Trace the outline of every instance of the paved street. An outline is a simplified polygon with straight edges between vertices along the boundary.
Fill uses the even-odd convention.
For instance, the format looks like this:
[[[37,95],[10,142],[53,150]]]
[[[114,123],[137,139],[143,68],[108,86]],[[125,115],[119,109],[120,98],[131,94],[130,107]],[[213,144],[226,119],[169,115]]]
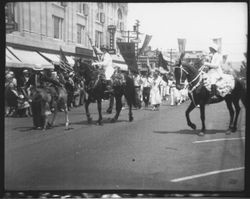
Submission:
[[[192,130],[186,125],[185,112],[189,102],[184,103],[179,106],[162,105],[159,111],[143,110],[133,110],[134,122],[128,122],[128,110],[122,110],[121,114],[117,123],[109,123],[110,115],[105,113],[107,102],[103,102],[103,114],[104,122],[103,126],[91,125],[87,124],[83,106],[70,110],[69,117],[71,123],[70,130],[65,130],[63,125],[64,114],[60,111],[55,127],[46,131],[32,130],[32,118],[5,118],[5,190],[27,190],[100,189],[136,189],[145,190],[149,189],[168,190],[229,191],[242,191],[244,187],[245,128],[245,110],[242,105],[239,121],[238,131],[229,135],[224,134],[228,124],[229,116],[225,102],[207,106],[206,111],[206,120],[207,134],[202,137],[196,135],[197,131]],[[191,114],[192,121],[200,128],[201,126],[199,108],[196,108]],[[92,104],[90,108],[94,121],[98,118],[96,104]]]

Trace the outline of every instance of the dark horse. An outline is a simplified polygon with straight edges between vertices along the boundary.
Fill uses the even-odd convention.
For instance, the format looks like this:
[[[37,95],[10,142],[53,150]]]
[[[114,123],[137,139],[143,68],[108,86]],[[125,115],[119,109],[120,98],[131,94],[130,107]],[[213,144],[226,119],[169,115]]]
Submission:
[[[93,120],[92,119],[89,112],[89,104],[95,100],[97,101],[97,104],[99,116],[97,123],[98,125],[102,125],[102,99],[109,99],[109,97],[105,92],[105,86],[102,79],[99,71],[95,68],[87,63],[81,62],[75,69],[77,74],[81,76],[85,79],[85,83],[88,87],[87,91],[88,95],[88,98],[86,99],[85,106],[86,113],[87,119],[89,123]],[[133,121],[132,109],[132,105],[135,105],[135,95],[134,82],[132,78],[127,75],[125,75],[125,79],[126,83],[124,84],[113,85],[113,94],[115,98],[116,102],[116,112],[115,116],[111,119],[111,122],[115,122],[118,118],[122,108],[122,96],[124,95],[127,101],[129,108],[129,121]]]
[[[210,99],[211,95],[204,85],[201,75],[202,71],[186,63],[181,65],[179,64],[175,67],[174,72],[176,81],[176,85],[177,89],[181,89],[184,87],[183,83],[187,78],[188,83],[189,97],[192,101],[186,111],[186,115],[187,123],[192,129],[196,129],[196,125],[190,121],[189,113],[197,106],[195,105],[200,105],[200,116],[202,123],[202,127],[201,131],[198,135],[204,135],[206,129],[205,126],[205,105],[220,102],[224,100],[226,102],[230,115],[229,130],[225,133],[235,132],[237,129],[237,120],[239,115],[240,109],[239,102],[240,98],[245,107],[246,94],[246,90],[243,82],[236,78],[234,78],[235,82],[234,88],[230,94],[225,95],[225,97],[221,97],[219,96],[217,100],[213,101]],[[232,104],[234,105],[235,111],[234,110]],[[236,110],[236,115],[235,113]]]
[[[50,88],[33,88],[32,97],[31,95],[32,101],[31,106],[33,115],[33,119],[34,127],[40,127],[44,130],[49,126],[53,126],[55,122],[56,116],[59,108],[63,109],[65,113],[65,126],[67,130],[69,127],[68,111],[67,102],[67,93],[65,88],[63,87],[58,87],[58,95],[54,101],[55,105],[55,108],[51,122],[49,124],[48,117],[50,110],[50,104],[52,99],[52,95],[56,95],[55,92],[56,92],[54,88],[52,87],[48,87]]]

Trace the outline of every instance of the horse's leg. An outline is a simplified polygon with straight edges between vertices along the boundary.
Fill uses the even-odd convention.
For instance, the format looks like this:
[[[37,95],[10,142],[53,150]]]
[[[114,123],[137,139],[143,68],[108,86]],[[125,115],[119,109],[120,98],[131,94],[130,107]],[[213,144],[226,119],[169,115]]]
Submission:
[[[112,118],[111,122],[116,122],[118,118],[122,108],[122,96],[115,96],[116,104],[116,113],[114,117]]]
[[[188,126],[189,126],[193,129],[196,129],[196,125],[190,121],[189,113],[195,108],[195,106],[193,102],[192,101],[187,109],[185,115],[186,113],[186,118]]]
[[[226,133],[226,134],[230,134],[233,128],[233,122],[234,114],[234,110],[232,104],[232,100],[229,98],[227,98],[225,99],[227,107],[229,111],[230,117],[229,127]]]
[[[206,128],[205,125],[205,103],[201,102],[200,105],[200,116],[202,123],[202,127],[201,132],[197,135],[203,136],[205,133]]]
[[[90,99],[89,96],[85,103],[85,110],[87,118],[88,123],[91,123],[92,119],[90,116],[89,109]]]
[[[235,132],[237,129],[237,123],[239,114],[241,109],[239,103],[239,99],[235,99],[234,101],[233,99],[233,102],[236,112],[235,118],[233,123],[233,127],[231,129],[232,132]]]
[[[97,123],[98,125],[102,125],[102,99],[98,99],[97,101],[97,105],[99,117]]]
[[[65,120],[65,128],[68,129],[69,129],[69,124],[68,111],[67,103],[64,104]]]
[[[132,107],[132,102],[128,102],[129,110],[129,121],[132,122],[133,120]]]
[[[110,101],[108,109],[105,111],[110,114],[112,113],[112,112],[114,101],[114,97],[115,96],[111,95],[109,101]]]

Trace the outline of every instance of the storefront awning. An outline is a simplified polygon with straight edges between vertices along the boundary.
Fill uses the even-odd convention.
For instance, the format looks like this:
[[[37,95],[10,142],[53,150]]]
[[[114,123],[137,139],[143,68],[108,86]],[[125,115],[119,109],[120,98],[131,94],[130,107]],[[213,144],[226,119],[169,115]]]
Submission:
[[[66,56],[67,59],[69,64],[72,66],[76,65],[75,64],[75,62],[72,56]]]
[[[41,70],[46,68],[47,69],[54,69],[54,66],[50,63],[38,53],[34,51],[29,51],[17,49],[11,47],[7,47],[7,49],[15,55],[22,63],[26,64],[31,68],[35,70]]]
[[[56,54],[49,53],[39,52],[41,54],[45,57],[52,61],[53,63],[54,64],[59,65],[60,63],[60,56]],[[70,66],[74,66],[75,62],[72,56],[66,56],[66,58],[68,62],[70,65]]]
[[[41,54],[45,57],[52,61],[53,63],[54,64],[59,65],[60,61],[60,59],[59,55],[50,53],[38,52]]]
[[[6,47],[5,52],[5,59],[6,57],[5,62],[6,62],[5,65],[6,67],[10,67],[21,68],[26,67],[28,66],[24,64],[19,60],[12,54],[11,53]]]
[[[128,66],[125,62],[124,58],[121,56],[123,55],[113,54],[111,56],[113,60],[113,66],[115,67],[119,67],[120,69],[120,70],[124,71],[128,71]]]

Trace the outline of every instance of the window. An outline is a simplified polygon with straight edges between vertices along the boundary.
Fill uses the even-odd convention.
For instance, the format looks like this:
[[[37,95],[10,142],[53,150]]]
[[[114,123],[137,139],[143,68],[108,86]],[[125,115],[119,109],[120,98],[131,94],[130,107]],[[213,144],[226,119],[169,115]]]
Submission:
[[[96,21],[102,23],[106,22],[105,21],[105,15],[103,9],[103,3],[98,3],[97,6],[98,4],[98,9],[96,11]]]
[[[123,18],[122,12],[120,8],[119,8],[117,12],[118,18],[117,26],[119,28],[117,29],[124,30],[124,24],[122,20]]]
[[[79,44],[83,44],[84,42],[84,29],[85,27],[83,25],[77,24],[77,43]]]
[[[77,12],[82,14],[86,16],[89,14],[89,8],[87,4],[78,3],[77,6]]]
[[[53,21],[54,33],[53,37],[57,39],[62,39],[63,33],[62,35],[63,31],[62,32],[63,28],[62,30],[63,23],[63,19],[59,17],[55,16],[53,16]]]
[[[99,31],[95,31],[95,46],[100,47],[103,45],[103,33]]]

